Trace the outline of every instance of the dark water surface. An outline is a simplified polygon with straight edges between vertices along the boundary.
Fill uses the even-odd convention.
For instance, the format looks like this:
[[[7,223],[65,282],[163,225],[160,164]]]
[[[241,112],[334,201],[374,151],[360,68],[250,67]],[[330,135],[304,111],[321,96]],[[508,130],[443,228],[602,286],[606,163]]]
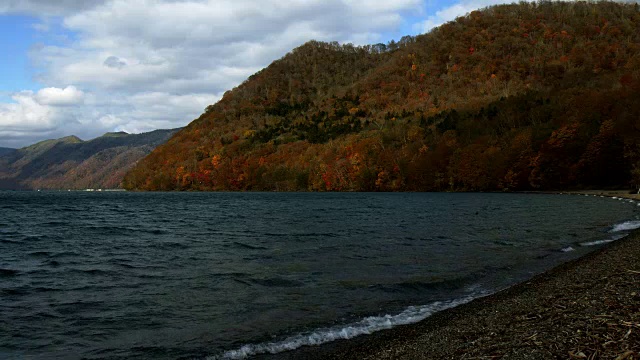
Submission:
[[[191,358],[237,358],[261,352],[272,352],[344,338],[422,319],[433,312],[500,289],[594,249],[640,226],[638,203],[602,198],[560,195],[482,194],[254,193],[148,193],[0,192],[0,358]]]

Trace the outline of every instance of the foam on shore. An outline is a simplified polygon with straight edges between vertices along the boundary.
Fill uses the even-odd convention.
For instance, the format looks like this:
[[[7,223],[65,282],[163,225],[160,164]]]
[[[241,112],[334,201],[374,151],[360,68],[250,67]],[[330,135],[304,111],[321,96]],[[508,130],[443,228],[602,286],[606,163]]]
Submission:
[[[395,315],[372,316],[348,325],[319,329],[289,337],[281,341],[256,344],[247,344],[235,350],[226,351],[223,355],[206,358],[210,360],[242,359],[261,354],[275,354],[296,349],[305,346],[319,345],[338,340],[352,338],[395,327],[419,322],[437,312],[467,303],[476,298],[486,295],[485,293],[480,293],[455,300],[437,302],[420,306],[410,306],[400,313]]]
[[[614,225],[613,228],[609,231],[612,233],[626,231],[634,230],[640,228],[640,220],[631,220],[633,221],[628,221],[618,224]]]

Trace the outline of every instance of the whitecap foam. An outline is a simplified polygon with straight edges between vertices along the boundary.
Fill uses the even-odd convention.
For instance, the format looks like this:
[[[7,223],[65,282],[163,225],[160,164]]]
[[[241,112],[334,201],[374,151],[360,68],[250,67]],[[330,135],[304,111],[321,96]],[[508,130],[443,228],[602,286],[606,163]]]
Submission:
[[[631,220],[633,221],[628,221],[618,224],[614,225],[612,229],[608,232],[614,233],[612,232],[617,232],[633,230],[640,228],[640,221],[636,220]]]
[[[561,248],[561,252],[571,252],[576,250],[573,247],[569,246],[567,247],[566,247],[562,249]]]
[[[348,339],[399,326],[418,322],[437,312],[463,304],[486,294],[479,294],[475,296],[470,296],[455,300],[439,302],[421,306],[411,306],[400,313],[395,315],[374,316],[365,318],[355,323],[344,326],[338,326],[329,328],[319,329],[309,333],[304,333],[289,337],[281,341],[256,344],[247,344],[235,350],[228,351],[219,356],[207,357],[207,360],[228,360],[242,359],[261,354],[274,354],[297,349],[303,346],[309,346],[318,345],[343,339]]]
[[[582,243],[579,245],[588,247],[591,246],[596,246],[601,245],[619,240],[629,235],[616,235],[608,239],[599,240],[588,242]]]
[[[589,242],[582,243],[579,245],[588,247],[591,246],[595,246],[604,244],[609,243],[614,241],[616,240],[610,239],[606,239],[604,240],[600,240]]]

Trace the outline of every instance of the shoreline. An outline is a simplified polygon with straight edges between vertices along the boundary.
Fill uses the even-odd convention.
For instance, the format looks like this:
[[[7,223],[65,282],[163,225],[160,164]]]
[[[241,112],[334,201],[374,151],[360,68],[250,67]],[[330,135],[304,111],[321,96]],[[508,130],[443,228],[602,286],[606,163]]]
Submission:
[[[568,190],[564,191],[534,191],[512,192],[515,193],[544,194],[572,195],[601,197],[618,198],[640,201],[640,193],[630,193],[629,190]]]
[[[554,358],[577,359],[637,359],[640,354],[640,259],[640,230],[635,230],[627,237],[608,244],[579,258],[559,265],[522,283],[517,284],[498,292],[437,313],[417,323],[401,326],[348,340],[341,340],[318,346],[308,346],[284,353],[257,356],[256,359],[477,359],[545,359]]]
[[[575,195],[598,196],[611,197],[634,200],[640,200],[640,194],[636,193],[630,193],[629,191],[621,190],[589,190],[585,191],[567,191],[563,193],[568,194]]]

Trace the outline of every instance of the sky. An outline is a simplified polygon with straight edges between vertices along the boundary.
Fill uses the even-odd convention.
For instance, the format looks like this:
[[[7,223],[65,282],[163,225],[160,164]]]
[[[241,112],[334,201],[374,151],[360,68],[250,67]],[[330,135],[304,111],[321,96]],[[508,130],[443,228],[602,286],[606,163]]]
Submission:
[[[184,126],[202,113],[207,106],[218,101],[224,92],[235,87],[251,75],[309,40],[332,41],[362,45],[398,40],[403,36],[425,33],[434,27],[479,8],[510,1],[496,0],[144,0],[0,0],[0,147],[20,148],[43,140],[73,135],[88,141],[107,132],[120,131],[136,133]]]

